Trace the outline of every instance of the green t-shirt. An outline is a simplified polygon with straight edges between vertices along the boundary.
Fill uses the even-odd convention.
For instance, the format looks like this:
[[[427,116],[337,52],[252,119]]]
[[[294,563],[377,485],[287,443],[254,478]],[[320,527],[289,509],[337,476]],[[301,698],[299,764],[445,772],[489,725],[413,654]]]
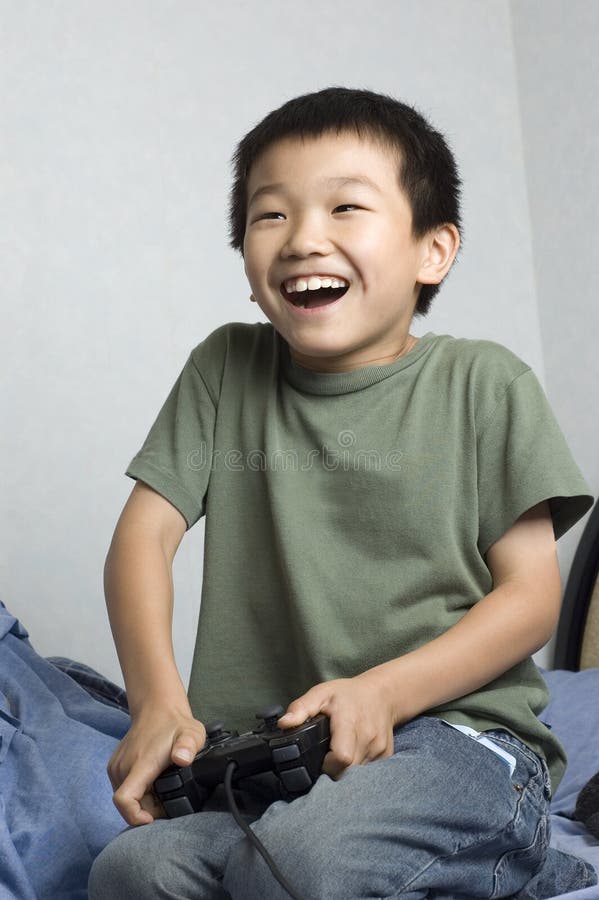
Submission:
[[[194,715],[205,722],[218,718],[242,732],[255,726],[255,711],[274,702],[285,706],[318,682],[355,675],[416,648],[446,631],[493,587],[484,554],[529,507],[549,499],[556,540],[588,510],[593,500],[534,373],[515,354],[497,343],[426,333],[409,353],[390,364],[334,374],[313,372],[292,361],[287,344],[270,324],[231,323],[218,328],[193,350],[127,474],[150,485],[179,510],[190,527],[205,514],[204,565],[200,617],[188,692]],[[506,728],[547,759],[556,788],[566,763],[562,746],[536,716],[548,702],[548,691],[532,660],[528,658],[479,690],[427,712],[479,730]]]

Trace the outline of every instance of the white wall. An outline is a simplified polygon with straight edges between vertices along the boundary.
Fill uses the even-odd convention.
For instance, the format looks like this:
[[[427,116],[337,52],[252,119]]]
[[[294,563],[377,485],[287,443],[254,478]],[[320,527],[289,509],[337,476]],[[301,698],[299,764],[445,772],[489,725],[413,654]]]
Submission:
[[[599,492],[599,303],[599,217],[597,213],[599,193],[599,106],[596,99],[599,80],[599,3],[593,0],[512,0],[512,11],[524,153],[531,223],[534,272],[547,393],[575,457],[596,496]],[[563,580],[567,575],[588,515],[569,531],[558,544]]]
[[[104,607],[101,572],[115,522],[134,483],[123,475],[192,347],[223,321],[258,321],[261,312],[249,300],[241,259],[227,246],[226,206],[233,146],[265,113],[292,96],[336,83],[380,90],[417,106],[447,135],[460,162],[464,183],[464,254],[417,333],[430,330],[499,340],[528,361],[546,384],[580,465],[596,491],[599,473],[589,450],[598,425],[572,389],[593,370],[590,292],[558,289],[597,276],[596,256],[578,279],[569,267],[588,231],[592,210],[568,219],[567,249],[560,255],[546,245],[548,179],[559,151],[564,179],[554,198],[552,234],[562,240],[559,224],[571,215],[572,189],[584,190],[576,176],[582,153],[571,159],[565,149],[597,137],[597,125],[571,101],[579,89],[571,64],[586,47],[588,68],[595,64],[584,2],[509,3],[505,0],[435,0],[425,5],[407,0],[378,2],[367,16],[360,0],[307,0],[284,14],[279,0],[254,4],[156,0],[22,2],[0,5],[0,215],[2,432],[0,438],[2,489],[0,599],[24,622],[39,653],[76,657],[121,682]],[[203,526],[200,522],[185,538],[175,560],[175,645],[183,677],[188,676],[201,588]],[[538,4],[570,26],[547,33],[535,52],[539,70],[526,59],[527,40],[539,33]],[[546,98],[543,85],[557,53],[571,89]],[[565,114],[572,139],[558,151],[547,143]],[[537,104],[554,107],[550,133],[546,116],[527,115]],[[565,332],[569,336],[566,357],[559,356]]]

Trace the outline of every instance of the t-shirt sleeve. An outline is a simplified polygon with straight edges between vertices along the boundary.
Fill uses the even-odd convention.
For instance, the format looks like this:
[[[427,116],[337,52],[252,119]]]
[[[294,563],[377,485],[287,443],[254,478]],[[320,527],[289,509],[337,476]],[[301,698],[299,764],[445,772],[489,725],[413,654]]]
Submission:
[[[205,512],[205,505],[212,459],[216,413],[216,401],[197,365],[192,352],[162,407],[142,447],[129,464],[125,474],[146,483],[176,507],[186,520],[188,530]]]
[[[479,550],[483,557],[492,544],[502,536],[525,511],[548,499],[556,541],[585,514],[594,503],[589,488],[572,456],[564,436],[541,386],[532,370],[528,369],[512,381],[485,424],[479,437],[477,454],[479,506]]]

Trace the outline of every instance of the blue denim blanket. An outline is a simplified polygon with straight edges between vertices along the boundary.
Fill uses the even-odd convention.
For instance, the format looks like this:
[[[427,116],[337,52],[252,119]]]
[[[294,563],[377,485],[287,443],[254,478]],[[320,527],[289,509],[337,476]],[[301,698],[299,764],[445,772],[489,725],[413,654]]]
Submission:
[[[106,771],[106,765],[114,749],[129,727],[129,715],[116,704],[97,699],[61,668],[37,654],[28,639],[28,632],[0,602],[0,897],[15,900],[86,900],[89,871],[93,860],[103,847],[127,826],[112,803],[112,790]]]

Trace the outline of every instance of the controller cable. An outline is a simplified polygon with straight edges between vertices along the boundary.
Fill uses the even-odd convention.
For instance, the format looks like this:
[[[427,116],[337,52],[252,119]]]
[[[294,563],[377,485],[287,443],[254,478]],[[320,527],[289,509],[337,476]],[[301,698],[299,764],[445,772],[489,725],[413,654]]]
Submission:
[[[237,823],[243,830],[252,843],[265,860],[277,880],[289,895],[296,900],[304,900],[291,886],[284,877],[267,851],[240,813],[233,794],[232,783],[233,772],[237,767],[237,763],[231,760],[227,766],[224,779],[224,788],[231,813]]]

